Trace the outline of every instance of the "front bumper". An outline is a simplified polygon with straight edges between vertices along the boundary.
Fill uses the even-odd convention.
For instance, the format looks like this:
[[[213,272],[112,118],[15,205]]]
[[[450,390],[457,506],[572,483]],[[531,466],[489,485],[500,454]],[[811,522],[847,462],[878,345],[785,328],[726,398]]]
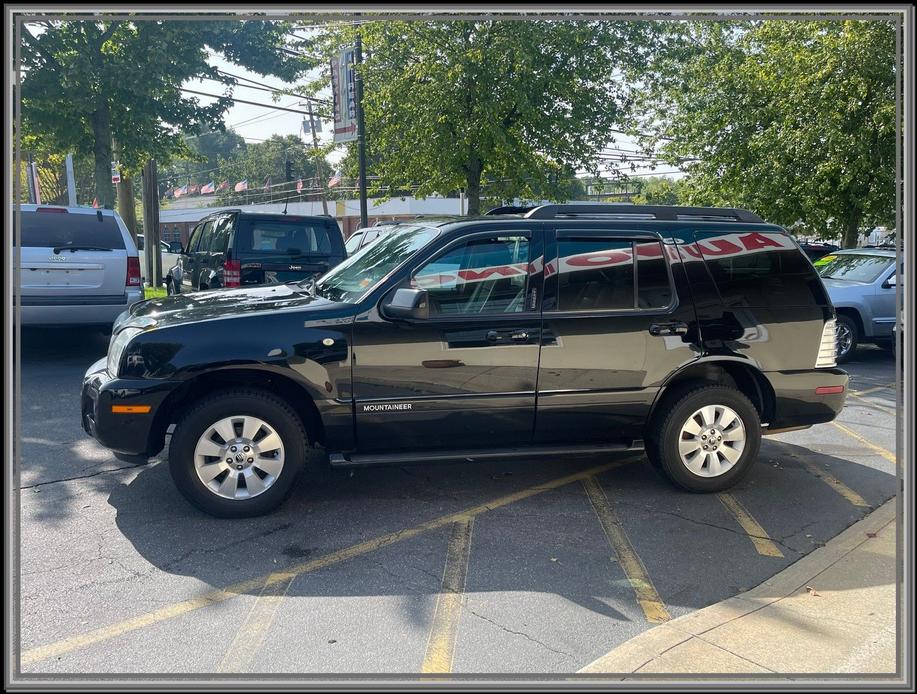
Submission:
[[[81,421],[84,431],[104,446],[122,455],[148,457],[155,455],[161,450],[164,430],[161,420],[156,418],[161,404],[180,383],[173,381],[156,381],[113,378],[106,369],[106,359],[102,358],[92,365],[84,376],[81,395]],[[126,406],[129,411],[123,412],[114,411],[113,407],[122,408]],[[140,412],[135,408],[149,406],[149,412]]]
[[[849,378],[846,372],[839,368],[784,372],[766,372],[765,375],[773,388],[776,398],[774,418],[769,424],[769,429],[778,429],[809,426],[832,421],[840,414],[846,401]],[[843,392],[822,394],[815,391],[819,388],[835,388],[839,386],[843,387]]]

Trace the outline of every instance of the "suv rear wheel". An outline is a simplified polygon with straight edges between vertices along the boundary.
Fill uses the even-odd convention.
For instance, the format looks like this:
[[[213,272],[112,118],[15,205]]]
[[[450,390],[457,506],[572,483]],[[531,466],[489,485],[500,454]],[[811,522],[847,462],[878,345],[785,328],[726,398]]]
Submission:
[[[250,389],[220,391],[204,399],[191,409],[176,426],[170,446],[169,465],[174,482],[184,496],[199,509],[218,517],[246,517],[264,514],[278,507],[289,493],[298,475],[305,465],[307,454],[307,436],[300,419],[285,401],[263,391]]]
[[[859,331],[856,321],[849,316],[843,314],[839,314],[836,319],[836,359],[837,363],[843,363],[849,361],[855,353],[860,338]]]
[[[708,384],[684,391],[665,404],[665,414],[655,422],[654,430],[647,440],[647,453],[653,465],[677,486],[692,492],[717,492],[733,486],[749,472],[758,454],[761,436],[760,421],[756,408],[742,393],[730,387]]]

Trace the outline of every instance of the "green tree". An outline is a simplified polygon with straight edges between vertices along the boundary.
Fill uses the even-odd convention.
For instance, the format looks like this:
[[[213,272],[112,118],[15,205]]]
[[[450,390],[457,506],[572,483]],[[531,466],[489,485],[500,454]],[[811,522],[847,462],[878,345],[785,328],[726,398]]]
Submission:
[[[244,154],[246,142],[239,134],[232,130],[221,131],[217,130],[196,135],[186,135],[183,139],[190,153],[189,157],[175,159],[167,166],[160,168],[158,176],[162,190],[185,184],[190,181],[203,184],[221,176],[219,169],[220,159],[230,159]]]
[[[676,205],[683,204],[682,195],[682,181],[660,176],[653,176],[638,180],[639,191],[631,200],[637,204],[662,205]]]
[[[643,116],[635,120],[635,129],[649,133],[643,144],[656,147],[670,163],[697,158],[680,166],[689,174],[682,188],[688,203],[715,204],[746,207],[775,222],[818,231],[821,236],[841,236],[845,247],[855,246],[859,231],[877,225],[893,225],[895,190],[895,96],[896,62],[894,23],[884,20],[856,21],[764,21],[748,23],[691,23],[674,26],[639,78],[644,87],[634,112]]]
[[[640,61],[642,38],[647,28],[642,22],[527,21],[377,21],[359,25],[366,59],[360,69],[365,81],[364,106],[371,174],[379,177],[375,188],[401,190],[415,185],[417,195],[466,190],[470,214],[479,213],[484,181],[499,183],[498,197],[563,198],[570,185],[563,184],[565,171],[597,169],[598,151],[611,140],[611,131],[626,106],[626,89],[615,70]],[[328,51],[353,43],[357,28],[348,27],[325,34]]]
[[[247,144],[246,148],[229,159],[219,158],[219,177],[233,184],[244,179],[248,179],[250,192],[246,194],[235,193],[232,189],[221,195],[221,201],[231,204],[247,200],[251,201],[253,192],[262,188],[267,177],[270,177],[273,186],[286,181],[286,162],[289,162],[293,182],[301,177],[308,187],[308,180],[315,176],[316,160],[313,150],[296,135],[272,135],[263,142]],[[328,165],[323,163],[323,173],[327,174],[330,169]]]
[[[23,72],[21,100],[24,131],[45,139],[61,152],[72,151],[93,156],[96,194],[101,205],[111,208],[114,198],[110,177],[113,138],[119,147],[118,157],[127,175],[135,175],[149,157],[166,164],[175,156],[189,156],[191,152],[180,134],[223,129],[223,113],[232,104],[228,95],[235,80],[220,73],[207,62],[210,52],[220,53],[228,60],[262,74],[273,74],[291,81],[312,67],[311,61],[288,52],[309,42],[289,39],[287,23],[264,21],[171,21],[145,20],[140,17],[125,21],[66,20],[23,23],[21,51]],[[211,78],[225,83],[227,95],[204,107],[199,98],[181,92],[182,84],[193,78]]]

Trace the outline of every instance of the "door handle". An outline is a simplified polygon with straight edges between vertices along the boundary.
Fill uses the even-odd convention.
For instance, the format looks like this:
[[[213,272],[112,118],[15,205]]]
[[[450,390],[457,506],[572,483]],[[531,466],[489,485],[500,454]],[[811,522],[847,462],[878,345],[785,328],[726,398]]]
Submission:
[[[654,336],[664,336],[685,335],[688,331],[688,325],[680,320],[666,323],[651,323],[647,331]]]
[[[518,342],[524,342],[528,341],[529,337],[529,332],[522,330],[513,332],[510,336],[511,340]]]

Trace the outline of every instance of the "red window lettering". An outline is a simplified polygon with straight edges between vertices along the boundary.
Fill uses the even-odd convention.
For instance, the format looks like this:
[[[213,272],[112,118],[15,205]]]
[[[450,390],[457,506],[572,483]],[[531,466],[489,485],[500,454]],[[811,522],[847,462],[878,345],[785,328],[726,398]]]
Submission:
[[[610,252],[600,252],[569,257],[564,259],[567,265],[578,267],[590,267],[612,265],[631,261],[631,255],[628,253],[612,251]]]
[[[708,244],[714,248],[709,248],[705,245],[698,244],[705,256],[718,256],[731,255],[739,253],[743,250],[740,246],[724,239],[708,240]]]
[[[491,267],[478,269],[468,269],[459,271],[460,277],[467,281],[479,281],[495,275],[506,277],[511,277],[522,273],[525,271],[513,266],[495,266]]]
[[[653,243],[636,244],[637,253],[639,256],[649,258],[656,258],[661,257],[663,253],[661,245],[655,242]]]
[[[780,242],[775,239],[757,232],[753,232],[740,237],[741,243],[749,250],[756,250],[767,247],[773,247],[782,248],[783,246]]]

